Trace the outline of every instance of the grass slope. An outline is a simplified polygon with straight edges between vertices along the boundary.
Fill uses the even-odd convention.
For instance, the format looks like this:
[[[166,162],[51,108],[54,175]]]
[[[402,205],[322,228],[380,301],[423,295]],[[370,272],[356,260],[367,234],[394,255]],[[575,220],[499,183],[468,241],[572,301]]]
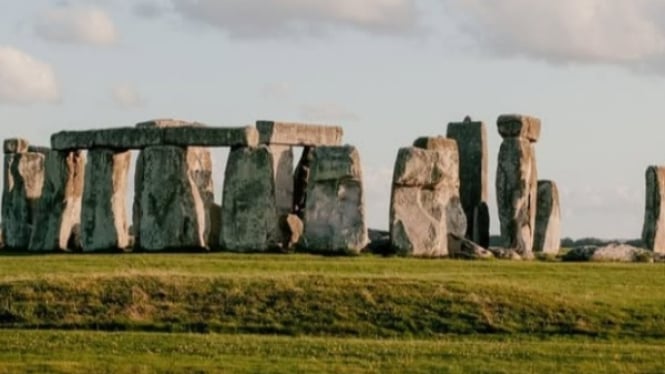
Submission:
[[[633,265],[431,261],[409,259],[387,259],[370,256],[357,258],[324,258],[309,256],[246,256],[223,254],[193,255],[55,256],[2,257],[0,261],[0,328],[36,328],[244,333],[335,336],[428,338],[447,334],[508,333],[512,334],[620,336],[665,338],[665,267],[653,264]]]

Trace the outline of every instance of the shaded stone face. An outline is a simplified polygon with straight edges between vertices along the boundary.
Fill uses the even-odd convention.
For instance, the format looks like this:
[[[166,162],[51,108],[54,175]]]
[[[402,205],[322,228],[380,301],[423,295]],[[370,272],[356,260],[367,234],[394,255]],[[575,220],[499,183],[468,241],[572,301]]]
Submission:
[[[652,166],[647,169],[646,176],[646,200],[645,215],[642,238],[647,248],[657,253],[665,253],[665,167]]]
[[[498,119],[498,129],[501,136],[505,138],[517,137],[526,139],[533,143],[537,142],[539,139],[541,131],[541,120],[535,117],[516,114],[507,114],[505,115],[501,115]]]
[[[29,151],[29,143],[27,140],[19,138],[14,138],[10,139],[6,139],[4,142],[4,153],[6,154],[25,153]]]
[[[365,217],[364,191],[362,181],[362,172],[359,154],[355,147],[348,146],[341,147],[318,147],[313,150],[312,156],[311,173],[307,184],[306,205],[304,216],[304,233],[300,244],[305,250],[316,253],[333,254],[357,254],[368,245],[368,234]]]
[[[440,257],[448,255],[448,233],[463,235],[466,231],[466,218],[459,199],[459,161],[455,141],[448,140],[445,147],[435,147],[439,150],[430,150],[415,148],[402,148],[398,153],[394,171],[390,215],[391,246],[402,255],[410,255],[422,257]]]
[[[473,241],[482,247],[488,249],[490,245],[490,219],[489,208],[486,202],[481,202],[476,207],[474,211],[473,233],[472,238]]]
[[[554,255],[558,254],[561,242],[560,225],[561,218],[559,200],[559,194],[557,186],[553,181],[539,181],[538,186],[537,199],[536,228],[534,242],[534,251]]]
[[[14,249],[28,249],[39,200],[41,198],[44,182],[44,166],[45,156],[40,153],[18,153],[16,154],[5,154],[4,169],[4,187],[2,199],[2,230],[7,248]]]
[[[45,178],[42,197],[39,201],[35,220],[35,224],[30,243],[30,250],[37,251],[73,250],[80,247],[82,243],[71,243],[75,227],[80,225],[82,197],[84,182],[85,158],[81,151],[69,152],[50,151],[45,154]]]
[[[279,224],[279,217],[276,196],[276,185],[274,168],[276,158],[282,157],[279,151],[274,155],[269,147],[263,146],[256,148],[236,148],[230,152],[226,167],[223,196],[222,213],[221,247],[226,250],[237,252],[262,252],[279,248],[283,240]]]
[[[118,152],[107,149],[93,149],[88,151],[85,173],[85,182],[83,190],[81,217],[81,231],[82,249],[87,252],[126,249],[130,243],[126,210],[125,206],[126,202],[127,183],[128,173],[131,156],[130,152]]]
[[[135,207],[135,230],[138,234],[136,240],[140,249],[148,251],[198,249],[208,249],[211,217],[210,212],[213,203],[212,164],[210,153],[206,149],[192,147],[186,148],[171,146],[147,147],[141,154],[137,165]]]
[[[524,138],[506,138],[502,143],[499,154],[498,168],[496,178],[496,188],[499,218],[501,225],[501,233],[505,246],[515,249],[522,256],[528,255],[532,253],[535,228],[537,197],[537,174],[535,154],[534,148],[530,141]]]
[[[484,224],[485,221],[489,222],[489,217],[474,215],[478,212],[489,216],[487,211],[483,210],[483,203],[485,208],[488,195],[488,165],[487,132],[485,124],[481,122],[468,121],[459,123],[449,123],[446,135],[458,143],[460,166],[459,170],[460,186],[460,197],[467,221],[467,227],[466,238],[474,241],[485,248],[489,245],[489,224]],[[478,227],[475,222],[479,223]]]
[[[260,144],[297,146],[337,146],[341,144],[343,135],[343,129],[338,126],[328,126],[281,122],[267,121],[257,121],[256,126],[260,134]]]
[[[293,197],[292,212],[300,218],[303,219],[306,203],[306,195],[307,185],[311,171],[312,156],[314,148],[312,147],[304,147],[302,154],[294,173],[293,192]]]

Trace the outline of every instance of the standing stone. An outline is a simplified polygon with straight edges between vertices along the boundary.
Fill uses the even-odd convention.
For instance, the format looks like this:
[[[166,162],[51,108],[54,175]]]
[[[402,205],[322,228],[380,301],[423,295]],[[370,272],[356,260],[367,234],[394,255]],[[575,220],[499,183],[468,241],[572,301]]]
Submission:
[[[362,180],[362,172],[359,154],[356,148],[351,146],[328,146],[315,148],[312,155],[311,166],[306,195],[306,205],[304,215],[304,232],[301,241],[301,245],[305,250],[317,253],[332,254],[357,254],[368,245],[368,232],[365,219],[364,191]]]
[[[520,255],[529,257],[532,253],[534,240],[537,200],[537,171],[534,142],[538,139],[540,132],[540,122],[535,118],[516,115],[499,116],[498,125],[500,134],[505,137],[500,149],[496,182],[496,186],[499,216],[501,227],[501,234],[505,245],[516,250]]]
[[[136,247],[148,251],[194,249],[208,249],[216,246],[219,240],[219,228],[213,225],[219,224],[219,218],[213,214],[220,214],[214,203],[214,188],[212,174],[212,157],[208,148],[198,147],[170,146],[150,146],[140,152],[137,160],[135,179],[135,194],[133,208],[133,220]],[[202,124],[170,119],[158,119],[136,124],[137,129],[198,130],[207,128]],[[161,183],[171,183],[166,189]]]
[[[293,151],[291,146],[286,146],[272,145],[268,147],[273,160],[273,169],[275,184],[275,195],[278,213],[282,216],[290,214],[292,210],[294,191],[294,158]]]
[[[490,219],[489,208],[486,202],[480,202],[476,207],[474,211],[474,219],[473,226],[474,230],[472,236],[472,241],[484,248],[489,249],[490,243]]]
[[[207,249],[210,232],[210,207],[212,203],[211,160],[208,150],[193,147],[187,148],[176,146],[155,146],[144,149],[137,164],[135,207],[135,232],[139,234],[136,239],[140,249],[150,251],[194,249]]]
[[[42,195],[44,180],[44,154],[27,152],[27,141],[20,139],[11,139],[5,142],[4,179],[4,187],[2,199],[2,231],[6,247],[12,249],[28,249],[38,203]],[[23,153],[9,153],[9,151],[18,151]]]
[[[300,218],[303,219],[306,203],[306,197],[307,185],[311,170],[312,157],[314,148],[312,147],[304,147],[299,161],[294,173],[292,212]]]
[[[665,254],[665,167],[650,166],[646,172],[646,202],[645,217],[642,235],[643,242],[647,248],[657,253]]]
[[[488,162],[487,139],[487,130],[484,122],[472,121],[468,116],[462,123],[448,123],[447,134],[448,138],[456,140],[459,150],[459,156],[460,196],[466,217],[467,225],[465,237],[486,248],[488,247],[489,229],[489,217],[476,217],[476,213],[488,213],[483,209],[487,207],[488,189]],[[475,225],[477,221],[483,225],[479,227]],[[487,224],[483,224],[486,220]]]
[[[442,257],[448,255],[448,236],[447,207],[449,201],[450,189],[455,190],[459,186],[458,173],[458,158],[455,141],[448,140],[450,151],[427,150],[413,147],[400,149],[396,160],[393,181],[390,215],[390,238],[392,248],[402,255],[410,255],[422,257]]]
[[[85,158],[81,151],[64,152],[58,151],[48,151],[46,155],[45,168],[45,178],[42,198],[40,199],[35,219],[35,227],[31,236],[30,251],[49,251],[75,249],[70,246],[70,241],[74,234],[75,226],[80,225],[81,215],[81,208],[84,182]],[[79,248],[81,243],[74,243],[74,247]]]
[[[128,171],[131,158],[131,153],[127,151],[121,152],[108,149],[90,149],[88,155],[85,170],[85,181],[83,192],[81,215],[81,231],[82,249],[87,252],[126,249],[130,245],[126,209],[126,198]]]
[[[275,165],[280,163],[276,160],[283,156],[280,151],[275,152],[267,146],[260,146],[256,148],[235,148],[230,152],[226,167],[223,196],[222,213],[221,247],[226,250],[237,252],[263,252],[281,247],[282,240],[279,222],[279,212],[276,195]]]
[[[558,254],[561,246],[561,239],[560,224],[561,216],[560,211],[559,194],[557,186],[553,181],[539,181],[538,184],[536,222],[536,228],[534,242],[534,251],[554,255]]]

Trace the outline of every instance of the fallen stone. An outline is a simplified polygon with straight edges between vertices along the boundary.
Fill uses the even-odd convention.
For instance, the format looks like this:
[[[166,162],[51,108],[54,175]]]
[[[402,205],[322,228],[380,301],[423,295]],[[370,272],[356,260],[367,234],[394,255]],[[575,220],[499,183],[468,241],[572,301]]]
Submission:
[[[6,139],[4,142],[4,153],[7,154],[25,153],[29,151],[29,143],[26,139],[16,138]]]
[[[500,135],[505,138],[514,137],[523,138],[528,140],[533,143],[537,142],[539,139],[541,131],[541,122],[538,118],[516,114],[508,114],[502,115],[498,118],[498,127]]]
[[[213,201],[211,156],[207,150],[193,147],[188,148],[173,146],[147,147],[141,154],[137,167],[135,201],[135,226],[138,233],[135,239],[140,250],[151,251],[201,249],[208,249],[208,241],[210,233],[210,207]]]
[[[523,257],[515,249],[507,248],[493,247],[489,247],[488,251],[493,254],[495,258],[503,260],[522,261]]]
[[[449,256],[452,258],[472,260],[481,259],[491,259],[495,257],[492,252],[465,238],[454,234],[448,234],[448,244]]]
[[[307,124],[291,123],[268,121],[257,121],[256,126],[260,134],[260,144],[297,146],[336,146],[341,145],[343,134],[343,128],[336,126],[315,125]]]
[[[256,148],[236,148],[231,151],[228,158],[225,174],[222,209],[221,247],[226,250],[237,252],[262,252],[278,249],[284,240],[279,225],[279,216],[275,193],[275,173],[273,169],[275,156],[267,146],[260,146]]]
[[[29,247],[31,251],[59,251],[74,250],[81,247],[81,242],[70,246],[71,239],[74,234],[74,227],[80,224],[82,199],[84,183],[85,157],[81,151],[68,152],[50,151],[46,153],[45,164],[45,177],[42,197],[38,203],[35,218],[35,226],[32,233]]]
[[[561,245],[561,237],[560,224],[561,218],[559,202],[559,194],[557,186],[553,181],[538,181],[536,219],[536,227],[534,239],[534,251],[542,253],[555,255],[559,253]]]
[[[82,248],[84,252],[122,250],[129,248],[129,237],[126,207],[127,178],[131,156],[131,152],[118,152],[108,149],[93,149],[88,152],[85,170],[85,179],[83,191],[81,214],[81,232]]]
[[[611,244],[609,245],[600,247],[594,246],[587,246],[574,248],[569,251],[563,256],[562,260],[569,262],[582,262],[586,261],[597,262],[624,262],[628,263],[635,262],[654,262],[654,254],[650,251],[624,244]]]
[[[644,224],[642,234],[642,239],[646,247],[656,253],[665,254],[665,167],[659,167],[653,166],[648,168],[646,175],[646,203]]]
[[[44,155],[39,153],[19,153],[15,154],[5,154],[4,175],[4,187],[2,199],[2,229],[6,248],[20,250],[28,249],[32,232],[39,199],[41,198],[44,182]]]
[[[140,149],[152,146],[181,146],[214,147],[250,146],[258,144],[258,132],[254,127],[234,128],[188,127],[150,127],[145,124],[139,128],[118,128],[81,131],[65,131],[54,134],[51,138],[52,149],[61,151],[82,149],[101,148],[119,150]]]
[[[472,240],[486,248],[489,244],[489,224],[483,224],[486,218],[489,223],[489,211],[480,211],[479,213],[488,215],[478,217],[480,226],[476,226],[476,211],[482,203],[485,207],[488,196],[488,165],[487,130],[484,122],[474,121],[467,117],[464,122],[448,124],[447,137],[456,141],[459,149],[459,159],[460,197],[467,221],[467,231],[465,237]]]
[[[534,146],[525,138],[506,138],[502,143],[499,154],[498,168],[496,178],[496,186],[499,218],[501,225],[501,234],[505,247],[516,249],[523,256],[528,255],[532,252],[534,240],[537,199],[537,172]]]
[[[341,147],[318,147],[314,149],[312,156],[311,174],[308,182],[306,204],[304,215],[304,233],[299,246],[311,252],[327,254],[357,254],[365,248],[368,243],[368,232],[365,220],[365,208],[361,166],[359,154],[356,148],[349,146]]]

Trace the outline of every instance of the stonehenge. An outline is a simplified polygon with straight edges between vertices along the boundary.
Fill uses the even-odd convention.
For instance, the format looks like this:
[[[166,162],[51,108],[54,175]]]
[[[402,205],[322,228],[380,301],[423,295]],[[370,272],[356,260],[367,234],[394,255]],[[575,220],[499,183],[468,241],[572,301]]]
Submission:
[[[533,253],[533,249],[536,219],[538,181],[535,149],[534,144],[539,140],[541,123],[537,118],[519,115],[501,115],[497,122],[499,132],[503,139],[499,153],[496,180],[496,192],[500,225],[500,230],[504,246],[515,250],[522,256],[529,257]]]
[[[561,216],[559,202],[559,191],[555,182],[545,180],[538,181],[537,196],[536,229],[535,231],[533,251],[551,255],[555,255],[559,252],[561,240],[560,225]]]
[[[642,234],[642,239],[647,249],[660,254],[665,253],[665,167],[651,166],[646,170],[646,201],[645,216]]]

